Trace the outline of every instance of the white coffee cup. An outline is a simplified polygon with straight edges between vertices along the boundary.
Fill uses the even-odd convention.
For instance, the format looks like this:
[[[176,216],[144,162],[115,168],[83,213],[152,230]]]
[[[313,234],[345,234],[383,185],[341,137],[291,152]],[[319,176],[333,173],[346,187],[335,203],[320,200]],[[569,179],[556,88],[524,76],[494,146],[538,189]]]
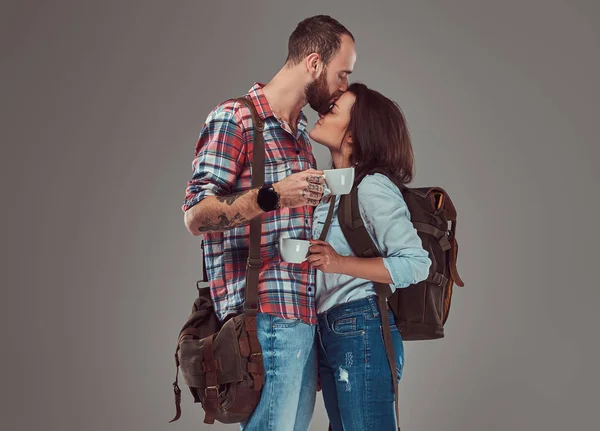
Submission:
[[[310,243],[308,240],[304,240],[291,238],[286,238],[280,237],[279,242],[280,255],[281,255],[283,261],[293,263],[301,263],[307,260]]]
[[[325,179],[327,186],[333,195],[344,195],[350,193],[353,185],[355,171],[353,166],[349,168],[344,168],[323,170],[323,175]]]

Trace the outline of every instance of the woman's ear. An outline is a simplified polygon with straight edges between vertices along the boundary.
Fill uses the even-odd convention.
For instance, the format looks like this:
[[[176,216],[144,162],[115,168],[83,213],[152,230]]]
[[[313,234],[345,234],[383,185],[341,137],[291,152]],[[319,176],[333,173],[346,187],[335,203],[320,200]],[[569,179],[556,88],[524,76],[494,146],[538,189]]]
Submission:
[[[349,157],[352,155],[353,151],[353,145],[352,134],[348,131],[345,135],[342,145],[342,153],[348,156]]]
[[[350,144],[353,144],[352,134],[351,132],[347,132],[346,136],[345,137],[346,142]]]

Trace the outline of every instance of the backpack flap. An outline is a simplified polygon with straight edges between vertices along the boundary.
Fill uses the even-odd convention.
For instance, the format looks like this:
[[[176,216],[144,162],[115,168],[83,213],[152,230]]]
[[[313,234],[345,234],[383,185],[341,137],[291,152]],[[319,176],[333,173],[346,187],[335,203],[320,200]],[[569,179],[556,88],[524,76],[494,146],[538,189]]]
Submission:
[[[203,389],[207,387],[243,381],[243,375],[237,333],[234,320],[232,318],[224,324],[222,329],[217,333],[201,339],[197,339],[189,335],[182,335],[178,357],[183,378],[188,386]]]

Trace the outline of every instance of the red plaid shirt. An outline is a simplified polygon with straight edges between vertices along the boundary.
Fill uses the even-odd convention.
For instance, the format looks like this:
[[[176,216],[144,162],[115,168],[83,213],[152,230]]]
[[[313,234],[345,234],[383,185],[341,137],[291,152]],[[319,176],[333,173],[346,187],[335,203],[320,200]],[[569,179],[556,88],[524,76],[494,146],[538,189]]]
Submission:
[[[239,102],[229,101],[219,105],[210,113],[200,134],[193,163],[193,175],[187,186],[183,212],[209,196],[220,196],[251,189],[251,161],[253,149],[253,130],[250,110]],[[295,208],[286,208],[262,214],[261,256],[264,262],[260,271],[258,291],[260,311],[289,319],[300,319],[308,323],[316,324],[315,296],[315,273],[306,262],[298,264],[284,262],[280,259],[278,242],[280,236],[302,239],[311,239],[313,207],[306,206]],[[222,321],[228,314],[241,312],[244,299],[246,264],[248,254],[250,225],[246,225],[225,231],[203,234],[205,262],[212,297],[217,315]],[[300,113],[296,137],[286,124],[282,124],[274,115],[262,90],[263,84],[256,83],[248,93],[265,125],[264,129],[265,147],[265,182],[275,183],[294,173],[317,167],[307,131],[307,120],[303,112]]]

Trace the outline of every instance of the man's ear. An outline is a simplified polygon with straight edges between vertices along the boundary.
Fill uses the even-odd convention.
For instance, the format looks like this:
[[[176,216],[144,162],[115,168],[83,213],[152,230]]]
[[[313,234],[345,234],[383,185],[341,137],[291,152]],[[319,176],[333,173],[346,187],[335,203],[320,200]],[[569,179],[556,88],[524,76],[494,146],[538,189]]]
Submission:
[[[306,57],[306,62],[305,62],[307,70],[315,79],[318,76],[322,68],[322,64],[321,57],[318,53],[312,53]]]

